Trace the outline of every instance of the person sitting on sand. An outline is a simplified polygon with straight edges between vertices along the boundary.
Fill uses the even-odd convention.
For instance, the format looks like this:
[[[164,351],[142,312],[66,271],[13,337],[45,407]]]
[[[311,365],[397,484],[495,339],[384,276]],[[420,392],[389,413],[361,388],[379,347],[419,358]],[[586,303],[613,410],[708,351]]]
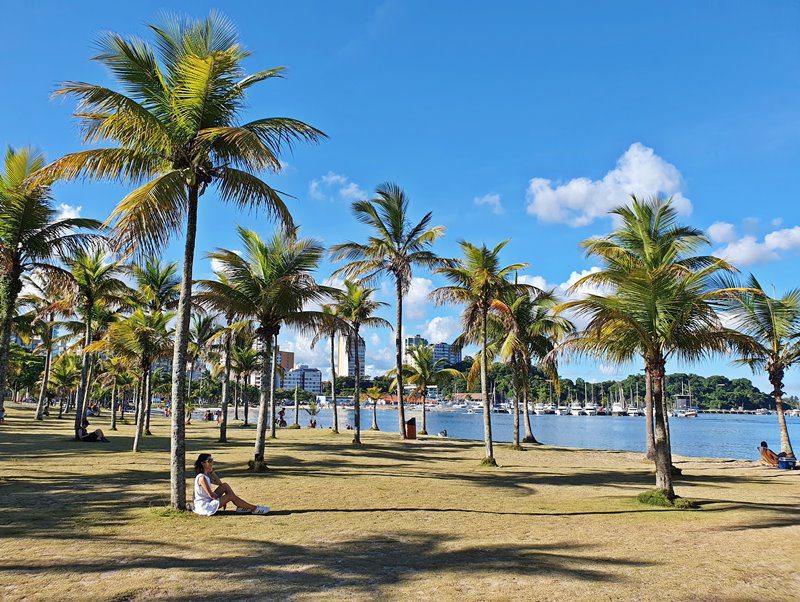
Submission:
[[[762,462],[774,467],[778,467],[779,458],[786,457],[786,454],[782,452],[778,454],[769,449],[766,441],[762,441],[757,449],[760,453]]]
[[[194,498],[193,511],[199,515],[210,516],[215,514],[220,508],[224,509],[230,501],[237,507],[237,512],[259,514],[268,514],[269,507],[250,504],[236,495],[228,484],[222,482],[213,472],[213,459],[210,453],[200,453],[194,465],[196,474],[194,486]],[[218,485],[212,492],[212,484]]]
[[[97,429],[90,433],[89,433],[87,428],[89,425],[88,419],[84,418],[81,427],[76,430],[76,435],[79,440],[83,442],[94,442],[98,441],[103,442],[109,442],[101,429]]]

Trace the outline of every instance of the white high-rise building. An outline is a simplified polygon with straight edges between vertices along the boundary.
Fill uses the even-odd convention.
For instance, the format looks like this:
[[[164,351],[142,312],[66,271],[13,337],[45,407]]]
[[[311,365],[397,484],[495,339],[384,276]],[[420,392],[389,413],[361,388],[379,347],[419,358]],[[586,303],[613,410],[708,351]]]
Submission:
[[[315,368],[310,368],[306,365],[302,364],[296,368],[287,372],[284,377],[282,388],[289,390],[293,389],[297,387],[310,393],[318,395],[322,393],[322,374],[320,370]]]
[[[342,336],[338,337],[338,349],[337,376],[355,376],[355,354],[352,352],[355,347],[353,335],[346,337]],[[359,336],[358,352],[358,356],[360,367],[360,377],[365,375],[366,346],[363,337]]]

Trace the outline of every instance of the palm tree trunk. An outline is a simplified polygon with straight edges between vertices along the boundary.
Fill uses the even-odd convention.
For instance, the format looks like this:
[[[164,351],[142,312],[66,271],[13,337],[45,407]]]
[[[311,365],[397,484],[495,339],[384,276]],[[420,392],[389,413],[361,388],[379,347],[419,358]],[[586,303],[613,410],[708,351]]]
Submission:
[[[243,426],[249,426],[249,403],[250,399],[249,394],[246,388],[247,384],[247,378],[245,378],[245,382],[242,388],[242,395],[244,410],[244,417]],[[247,376],[249,377],[249,373]]]
[[[488,380],[487,357],[488,334],[487,313],[485,309],[482,313],[481,336],[481,388],[483,397],[484,415],[484,427],[485,449],[486,456],[482,463],[489,465],[496,466],[496,462],[493,456],[492,427],[491,424],[491,408],[488,395]]]
[[[191,395],[193,379],[194,372],[195,366],[195,359],[190,360],[190,365],[189,374],[187,388],[186,396],[187,400],[191,400]]]
[[[192,299],[193,264],[197,224],[197,209],[199,194],[198,185],[188,186],[187,226],[184,250],[184,259],[175,334],[171,393],[172,409],[170,455],[170,494],[171,506],[180,510],[185,510],[186,504],[185,445],[186,359]]]
[[[769,378],[770,382],[773,386],[773,395],[775,400],[780,432],[781,442],[781,452],[792,458],[795,457],[789,436],[786,422],[783,403],[782,399],[784,370],[782,369],[774,369],[769,372]]]
[[[514,430],[513,435],[514,447],[520,447],[520,422],[519,417],[520,411],[519,396],[515,390],[513,405],[514,416],[513,427]]]
[[[373,402],[372,423],[371,430],[380,431],[379,427],[377,423],[377,404],[378,398],[374,398]]]
[[[294,426],[299,429],[299,392],[298,385],[296,385],[294,395],[294,411],[295,409],[294,418]]]
[[[277,333],[276,333],[272,342],[271,360],[270,367],[269,398],[269,402],[270,420],[271,424],[270,429],[270,438],[276,438],[276,415],[275,392],[275,381],[277,370]]]
[[[353,444],[361,444],[360,433],[361,426],[360,425],[360,359],[358,350],[359,346],[359,326],[356,324],[354,328],[354,339],[355,373],[354,408],[354,433]]]
[[[240,388],[240,375],[237,371],[234,388],[234,419],[237,420],[239,419],[239,406],[241,393]]]
[[[21,289],[21,268],[15,264],[8,274],[0,278],[0,316],[2,316],[2,328],[0,335],[0,420],[5,416],[4,401],[7,381],[10,356],[10,347],[11,329],[18,295]]]
[[[645,382],[646,386],[645,401],[646,427],[646,460],[653,461],[655,454],[654,425],[653,426],[654,418],[652,392],[652,384],[648,374],[645,372]]]
[[[89,360],[87,372],[86,385],[81,403],[83,407],[84,413],[88,408],[90,399],[92,383],[94,376],[96,357],[93,353],[89,355]]]
[[[397,386],[398,406],[399,428],[402,438],[406,439],[404,403],[403,396],[402,359],[402,308],[403,294],[400,280],[396,277],[396,295],[397,299],[396,320],[395,334],[396,352],[396,372]]]
[[[148,364],[146,379],[147,379],[146,388],[146,393],[144,406],[145,410],[145,423],[144,431],[145,435],[151,436],[152,434],[150,430],[150,420],[152,404],[152,366]]]
[[[140,395],[140,400],[139,402],[140,410],[136,424],[136,429],[132,452],[139,452],[141,440],[143,436],[144,427],[146,420],[147,401],[150,397],[151,380],[150,377],[150,367],[149,362],[142,362],[142,389],[144,396]]]
[[[134,426],[138,423],[140,413],[141,401],[141,377],[137,375],[136,380],[134,384],[133,394],[134,418]]]
[[[336,380],[335,359],[335,337],[332,333],[330,338],[331,344],[330,358],[331,364],[331,392],[333,408],[333,427],[332,431],[337,434],[339,433],[338,426],[338,411],[336,397],[335,378]]]
[[[63,394],[64,393],[62,393],[59,398],[59,408],[58,419],[61,419],[63,415],[64,409],[64,405],[65,398]]]
[[[420,435],[427,435],[426,424],[426,393],[423,393],[422,398],[422,418],[421,429],[419,432]]]
[[[85,351],[85,347],[91,344],[92,340],[92,318],[91,320],[92,307],[92,303],[88,303],[84,309],[86,318],[84,341],[84,349],[82,352],[82,360],[80,380],[76,397],[76,407],[74,424],[75,434],[75,440],[78,440],[77,430],[81,427],[82,421],[85,416],[85,410],[83,406],[83,402],[87,385],[89,362],[91,354]]]
[[[681,472],[672,464],[671,447],[671,441],[668,411],[668,398],[666,392],[666,376],[662,374],[662,384],[661,388],[662,392],[662,398],[661,402],[662,408],[662,412],[666,436],[667,448],[667,452],[671,468],[673,474]]]
[[[115,381],[112,385],[111,400],[111,430],[116,431],[117,429],[117,401],[116,403],[117,385]]]
[[[267,422],[269,414],[268,402],[269,398],[269,373],[268,364],[272,355],[272,334],[268,334],[260,333],[259,337],[261,341],[262,355],[262,359],[260,369],[261,376],[259,402],[259,412],[257,424],[257,429],[254,453],[254,461],[252,466],[254,471],[262,471],[267,468],[264,462],[265,441]]]
[[[221,417],[219,431],[219,442],[223,443],[227,441],[227,430],[228,408],[230,393],[231,352],[232,340],[232,333],[228,331],[225,338],[225,355],[221,395]],[[227,327],[230,328],[231,319],[227,319]]]
[[[49,379],[52,356],[52,343],[47,346],[44,369],[42,380],[42,385],[40,391],[35,418],[38,420],[43,420],[43,415],[44,407],[47,395],[47,387]],[[53,330],[50,326],[50,339],[52,339]]]
[[[656,472],[656,488],[664,490],[669,499],[675,498],[672,480],[670,452],[666,429],[663,400],[663,378],[664,370],[663,366],[652,367],[648,365],[647,372],[652,380],[652,391],[654,415],[654,444]]]

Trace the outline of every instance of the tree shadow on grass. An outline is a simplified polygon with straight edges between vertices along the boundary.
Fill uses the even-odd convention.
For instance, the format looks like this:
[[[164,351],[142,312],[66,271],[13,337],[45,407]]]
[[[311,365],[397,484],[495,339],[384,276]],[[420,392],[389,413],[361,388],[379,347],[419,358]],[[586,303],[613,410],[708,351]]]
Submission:
[[[230,542],[226,554],[186,558],[175,551],[154,547],[152,552],[127,554],[122,546],[118,555],[107,562],[85,561],[78,558],[66,564],[45,559],[25,565],[25,572],[44,572],[56,579],[63,573],[79,573],[89,578],[121,567],[129,571],[155,571],[147,587],[141,587],[134,597],[145,597],[150,587],[162,593],[159,598],[178,600],[191,596],[278,598],[322,592],[380,597],[382,588],[429,575],[459,575],[507,580],[516,577],[532,577],[540,574],[590,583],[628,580],[625,573],[632,569],[649,566],[653,563],[627,558],[610,558],[602,554],[592,555],[590,547],[567,543],[539,544],[497,544],[465,545],[459,538],[433,533],[414,532],[325,543],[316,542],[305,545],[242,539]],[[214,588],[209,591],[166,593],[158,582],[161,577],[166,581],[173,570],[187,571],[198,576],[198,587]],[[20,568],[7,559],[0,559],[0,573]]]

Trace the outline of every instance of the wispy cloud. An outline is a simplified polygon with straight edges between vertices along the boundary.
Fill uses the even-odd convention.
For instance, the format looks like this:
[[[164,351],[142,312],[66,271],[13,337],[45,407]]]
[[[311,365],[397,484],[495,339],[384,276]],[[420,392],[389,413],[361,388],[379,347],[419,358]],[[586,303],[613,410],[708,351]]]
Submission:
[[[324,201],[333,201],[338,199],[350,202],[367,198],[367,194],[359,185],[352,181],[346,176],[331,171],[317,179],[312,180],[309,186],[309,195],[312,199]]]
[[[480,206],[490,206],[494,214],[501,214],[505,211],[501,203],[501,198],[499,194],[495,193],[490,193],[473,199],[473,204]]]

